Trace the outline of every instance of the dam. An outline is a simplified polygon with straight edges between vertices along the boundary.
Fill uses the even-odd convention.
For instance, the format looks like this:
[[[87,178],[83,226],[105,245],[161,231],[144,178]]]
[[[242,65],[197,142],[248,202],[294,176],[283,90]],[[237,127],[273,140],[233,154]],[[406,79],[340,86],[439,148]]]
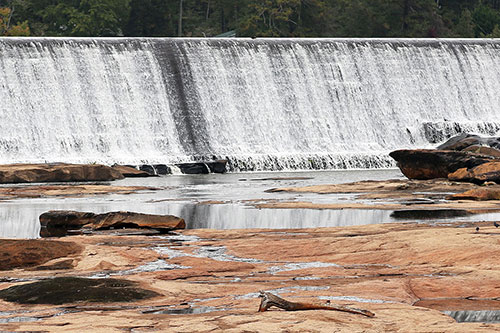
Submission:
[[[465,131],[495,136],[500,130],[500,39],[235,39],[161,38],[1,38],[0,43],[0,163],[68,162],[73,163],[133,164],[174,163],[227,158],[230,171],[319,170],[392,167],[393,163],[387,154],[394,149],[432,146],[454,134]]]

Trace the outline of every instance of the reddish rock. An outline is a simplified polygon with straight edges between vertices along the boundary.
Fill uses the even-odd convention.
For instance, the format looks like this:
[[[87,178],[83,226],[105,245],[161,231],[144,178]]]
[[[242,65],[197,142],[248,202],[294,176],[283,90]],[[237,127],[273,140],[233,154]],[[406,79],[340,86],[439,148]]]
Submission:
[[[399,150],[391,152],[389,155],[397,161],[397,165],[405,176],[411,179],[423,179],[445,178],[450,174],[461,168],[472,168],[481,164],[494,161],[492,157],[467,152],[455,151],[418,149],[420,150]]]
[[[56,236],[62,236],[66,234],[66,230],[77,230],[83,228],[93,230],[97,230],[115,228],[136,228],[153,229],[165,231],[185,228],[185,220],[171,215],[155,215],[130,212],[113,212],[101,214],[96,214],[88,212],[66,211],[50,211],[40,215],[39,219],[42,227],[41,235],[45,237]]]
[[[479,184],[489,181],[493,182],[500,183],[500,162],[488,162],[469,169],[465,168],[460,169],[448,175],[448,179],[455,181],[460,181],[471,182]]]
[[[464,192],[452,195],[446,198],[452,200],[472,200],[479,201],[496,200],[500,200],[500,190],[484,189],[475,189]]]
[[[127,166],[119,165],[114,165],[112,168],[117,171],[121,173],[124,177],[129,178],[130,178],[150,177],[155,176],[145,171],[139,170],[135,168]]]
[[[170,215],[159,215],[145,214],[130,212],[109,212],[111,213],[99,214],[95,216],[92,222],[92,228],[97,229],[107,229],[112,227],[117,228],[125,226],[131,226],[135,228],[168,229],[168,230],[179,229],[185,229],[185,221],[178,217]]]
[[[12,240],[0,239],[0,270],[10,270],[16,268],[26,268],[41,265],[51,260],[77,254],[81,252],[83,248],[79,245],[72,242],[68,242],[41,240]]]
[[[107,181],[125,178],[119,171],[107,166],[96,164],[84,165],[86,164],[72,164],[56,163],[54,164],[22,164],[0,165],[0,183],[28,183],[51,182],[68,182],[91,181]]]

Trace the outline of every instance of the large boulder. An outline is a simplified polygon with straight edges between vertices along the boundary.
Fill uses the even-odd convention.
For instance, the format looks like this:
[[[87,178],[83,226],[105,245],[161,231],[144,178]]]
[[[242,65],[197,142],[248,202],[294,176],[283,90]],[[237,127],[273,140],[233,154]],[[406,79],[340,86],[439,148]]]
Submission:
[[[448,177],[450,180],[457,181],[472,182],[477,184],[481,184],[488,181],[500,183],[500,161],[495,162],[490,162],[481,164],[472,168],[463,168],[459,169],[454,172],[449,174]]]
[[[53,164],[20,164],[0,165],[0,183],[29,183],[52,182],[72,182],[95,181],[108,181],[125,178],[120,172],[108,166],[97,164],[73,164],[55,163]]]
[[[498,149],[500,149],[500,137],[481,137],[477,135],[466,133],[462,133],[458,135],[451,138],[444,143],[435,148],[441,150],[455,150],[459,151],[463,150],[468,147],[475,145],[476,146],[483,146]]]
[[[126,228],[153,229],[163,233],[176,229],[184,229],[186,225],[184,220],[175,216],[169,215],[155,215],[130,212],[113,212],[101,214],[96,214],[88,212],[68,211],[49,211],[42,214],[39,218],[42,229],[41,234],[43,237],[62,236],[66,234],[68,230],[78,230],[83,228],[89,230],[96,230]]]
[[[492,157],[466,152],[446,150],[417,149],[419,150],[399,150],[391,152],[389,155],[396,160],[398,166],[404,175],[410,179],[422,179],[447,178],[448,174],[452,173],[461,168],[472,168],[485,163],[495,161]]]

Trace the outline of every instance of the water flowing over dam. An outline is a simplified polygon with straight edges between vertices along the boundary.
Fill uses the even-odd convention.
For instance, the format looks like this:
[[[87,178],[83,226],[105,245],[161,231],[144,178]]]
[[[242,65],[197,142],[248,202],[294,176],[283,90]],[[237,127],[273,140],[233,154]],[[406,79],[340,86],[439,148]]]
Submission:
[[[493,135],[500,132],[500,39],[461,40],[405,39],[180,39],[158,38],[1,38],[0,46],[0,163],[29,162],[58,162],[144,164],[185,162],[218,158],[228,159],[230,170],[256,170],[370,168],[392,166],[388,151],[401,148],[428,147],[462,131]]]

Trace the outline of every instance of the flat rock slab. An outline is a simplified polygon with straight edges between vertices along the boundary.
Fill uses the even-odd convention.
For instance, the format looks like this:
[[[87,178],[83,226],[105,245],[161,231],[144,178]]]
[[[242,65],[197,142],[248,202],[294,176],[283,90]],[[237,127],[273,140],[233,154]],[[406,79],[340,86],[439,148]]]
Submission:
[[[172,230],[185,228],[185,220],[171,215],[155,215],[130,212],[114,212],[99,214],[89,212],[67,211],[50,211],[40,215],[39,219],[42,227],[41,235],[45,237],[56,236],[62,235],[60,230],[77,230],[82,228],[96,230],[126,228],[135,228],[153,229],[165,232]]]
[[[500,332],[500,323],[458,323],[440,311],[475,310],[500,310],[498,279],[500,267],[496,253],[500,252],[500,231],[490,223],[471,224],[460,222],[437,226],[401,223],[347,227],[288,230],[184,230],[176,234],[158,237],[134,236],[70,236],[64,239],[84,246],[83,252],[66,257],[77,263],[71,271],[37,271],[22,269],[0,272],[0,289],[4,299],[0,301],[0,317],[5,331],[94,332],[133,331],[196,332],[222,331],[227,332],[447,332]],[[132,301],[116,298],[110,303],[106,298],[97,300],[79,294],[76,290],[92,293],[98,285],[107,286],[112,292],[128,288],[122,280],[107,285],[101,279],[88,286],[86,280],[77,285],[70,281],[62,287],[54,288],[53,275],[60,277],[114,275],[123,280],[139,283],[132,286],[156,293],[155,297]],[[276,310],[258,314],[260,289],[296,302],[340,304],[368,310],[376,314],[374,319],[342,312],[317,310],[288,312]],[[29,304],[29,299],[46,301],[47,290],[52,290],[51,297],[56,305]],[[17,288],[18,293],[5,300]],[[56,294],[62,289],[66,290],[64,295]],[[46,281],[48,285],[33,284]]]
[[[97,164],[75,164],[56,163],[52,164],[20,164],[0,165],[0,183],[29,183],[52,182],[73,182],[96,181],[109,181],[125,178],[120,172],[110,167]]]
[[[38,266],[46,263],[51,260],[63,258],[80,253],[84,247],[72,242],[37,240],[20,240],[0,239],[0,270],[4,271],[19,268],[28,268]]]
[[[318,198],[321,202],[315,202],[315,198],[311,196],[311,201],[290,201],[262,200],[251,204],[259,208],[296,209],[370,209],[393,210],[428,210],[430,215],[435,215],[441,211],[460,210],[451,212],[461,214],[465,210],[465,214],[495,212],[499,210],[500,203],[496,200],[500,200],[496,193],[500,193],[500,185],[494,184],[486,186],[463,182],[456,182],[443,179],[421,180],[394,179],[381,181],[362,181],[350,183],[339,184],[274,188],[266,192],[308,193],[327,194],[354,194],[354,200],[325,203],[324,196]],[[482,198],[474,197],[470,194],[477,196],[483,194]]]
[[[100,185],[93,184],[91,185],[81,185],[20,185],[8,187],[4,186],[0,187],[0,199],[8,200],[18,198],[29,198],[50,197],[67,196],[65,197],[76,196],[85,196],[109,194],[130,194],[142,191],[155,191],[159,188],[142,186],[122,186]]]
[[[138,284],[131,281],[119,279],[94,279],[74,277],[55,277],[31,283],[14,286],[0,291],[0,299],[10,302],[14,302],[24,304],[49,304],[58,305],[70,303],[85,302],[97,302],[101,303],[122,302],[129,302],[141,300],[158,296],[156,292],[136,287]]]
[[[461,193],[459,193],[449,196],[448,199],[453,200],[468,200],[483,201],[496,200],[500,200],[500,189],[489,189],[474,189]]]

